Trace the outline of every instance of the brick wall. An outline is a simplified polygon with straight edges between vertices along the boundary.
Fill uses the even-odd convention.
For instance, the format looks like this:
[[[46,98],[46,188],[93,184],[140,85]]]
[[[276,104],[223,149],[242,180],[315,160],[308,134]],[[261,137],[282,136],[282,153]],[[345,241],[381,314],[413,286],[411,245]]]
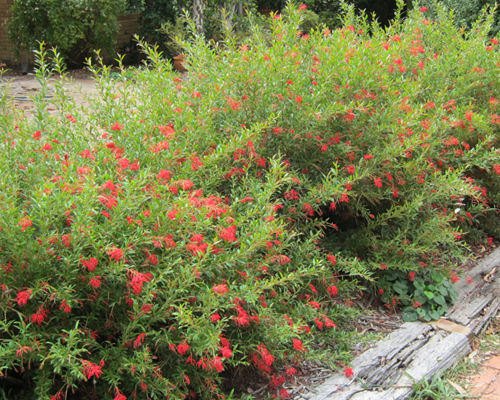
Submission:
[[[13,0],[0,0],[0,63],[6,63],[9,67],[14,67],[18,66],[19,62],[13,54],[14,46],[8,39],[5,21],[10,17],[9,11],[13,3]],[[116,48],[117,50],[121,48],[123,44],[129,42],[137,31],[140,13],[128,13],[130,14],[119,15],[118,20],[121,25],[119,33],[118,31]],[[23,62],[30,61],[32,64],[33,58],[33,54],[25,54],[21,56]],[[115,57],[111,57],[113,60]]]
[[[140,12],[136,13],[131,13],[118,16],[118,20],[121,25],[120,30],[117,36],[117,40],[116,49],[120,48],[122,44],[130,41],[133,37],[133,35],[137,33],[138,25],[138,20],[140,16]]]

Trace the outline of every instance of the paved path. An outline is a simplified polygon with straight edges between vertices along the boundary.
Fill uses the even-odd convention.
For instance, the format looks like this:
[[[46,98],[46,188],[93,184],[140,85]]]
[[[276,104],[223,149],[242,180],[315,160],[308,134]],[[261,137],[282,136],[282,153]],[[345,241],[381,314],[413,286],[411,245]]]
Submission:
[[[500,356],[496,356],[485,362],[478,376],[475,377],[471,382],[472,389],[470,394],[473,396],[478,396],[483,400],[500,400]]]
[[[15,108],[25,111],[28,115],[35,108],[31,97],[35,95],[40,91],[41,87],[40,85],[34,76],[24,76],[8,78],[4,79],[9,82],[11,96],[14,102]],[[70,95],[78,105],[85,105],[85,102],[83,92],[90,93],[94,93],[96,92],[93,80],[89,78],[73,78],[72,80],[67,82],[64,86]],[[46,97],[46,101],[48,102],[52,99],[53,91],[50,87],[50,81],[49,84],[49,91]],[[5,90],[8,82],[0,83],[0,91]],[[46,109],[50,112],[56,112],[55,108],[50,106]]]

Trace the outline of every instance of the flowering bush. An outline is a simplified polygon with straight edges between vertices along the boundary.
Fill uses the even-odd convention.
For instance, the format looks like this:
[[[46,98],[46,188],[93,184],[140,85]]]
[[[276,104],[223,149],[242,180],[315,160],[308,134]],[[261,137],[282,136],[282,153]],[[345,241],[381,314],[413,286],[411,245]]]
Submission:
[[[30,52],[38,47],[38,43],[44,41],[47,45],[57,47],[65,56],[68,63],[81,67],[87,56],[95,49],[104,48],[111,54],[115,54],[113,47],[116,41],[115,37],[120,26],[116,15],[125,11],[127,1],[122,0],[13,0],[11,10],[12,15],[8,22],[9,39],[15,44],[17,54],[21,49]]]
[[[272,37],[264,37],[257,26],[245,45],[237,45],[229,31],[224,47],[211,48],[200,36],[186,45],[189,55],[189,79],[184,81],[154,49],[144,45],[151,66],[137,71],[134,80],[113,81],[108,67],[92,65],[98,91],[85,109],[75,105],[58,82],[52,102],[58,113],[51,116],[44,101],[51,71],[42,48],[37,76],[42,85],[33,118],[25,118],[11,106],[7,92],[0,99],[1,164],[0,264],[2,272],[0,373],[24,378],[33,398],[62,399],[70,390],[100,398],[220,398],[221,371],[250,365],[270,378],[270,387],[286,398],[279,386],[296,371],[293,366],[308,354],[313,338],[323,335],[342,342],[342,322],[352,315],[345,299],[359,277],[369,280],[386,271],[407,274],[447,274],[464,253],[466,233],[498,235],[499,173],[497,144],[500,119],[497,109],[500,88],[495,76],[499,61],[496,39],[489,40],[480,28],[463,38],[445,12],[435,21],[426,20],[425,11],[413,11],[404,22],[397,18],[388,31],[355,16],[352,8],[347,8],[342,29],[297,35],[301,10],[289,6],[285,17],[272,19]],[[61,61],[56,56],[53,66],[61,73]]]

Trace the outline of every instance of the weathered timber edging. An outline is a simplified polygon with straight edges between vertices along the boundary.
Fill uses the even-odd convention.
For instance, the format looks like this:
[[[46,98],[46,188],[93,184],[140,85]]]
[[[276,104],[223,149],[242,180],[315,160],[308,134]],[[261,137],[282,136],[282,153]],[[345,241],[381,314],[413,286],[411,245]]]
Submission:
[[[334,374],[308,394],[298,394],[295,398],[305,398],[311,400],[400,400],[407,399],[413,394],[413,385],[423,379],[428,379],[438,372],[442,372],[450,368],[458,361],[471,352],[470,341],[474,336],[483,332],[500,307],[500,282],[496,281],[500,274],[500,249],[497,249],[483,260],[455,285],[460,294],[456,304],[444,318],[428,324],[420,322],[405,323],[397,330],[388,335],[388,338],[355,358],[351,364],[354,374],[350,380],[341,372]]]

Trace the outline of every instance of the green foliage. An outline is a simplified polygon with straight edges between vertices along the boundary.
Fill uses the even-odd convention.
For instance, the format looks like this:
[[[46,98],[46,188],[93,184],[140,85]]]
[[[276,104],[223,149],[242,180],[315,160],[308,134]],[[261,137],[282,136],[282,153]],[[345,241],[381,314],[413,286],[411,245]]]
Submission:
[[[308,8],[310,10],[318,14],[319,18],[319,23],[325,24],[329,29],[334,29],[340,27],[340,20],[339,18],[341,10],[341,2],[338,0],[304,0],[303,2]]]
[[[181,54],[183,50],[183,48],[179,41],[186,41],[188,34],[186,27],[186,22],[184,18],[178,17],[175,24],[168,22],[161,25],[160,32],[168,36],[168,39],[165,45],[169,53],[175,56]]]
[[[402,316],[404,321],[411,322],[420,319],[427,321],[436,320],[447,312],[448,308],[448,304],[455,302],[459,292],[446,276],[440,272],[427,270],[418,275],[414,272],[406,274],[401,271],[390,271],[382,276],[378,284],[383,293],[381,300],[388,305],[399,303],[404,307]]]
[[[81,65],[93,50],[105,49],[112,54],[116,34],[119,28],[117,15],[125,10],[126,4],[124,0],[14,0],[11,10],[12,16],[8,23],[9,36],[12,42],[16,44],[18,53],[21,50],[31,51],[37,49],[39,42],[43,42],[50,47],[57,47],[69,64]]]
[[[347,2],[353,4],[358,15],[362,11],[371,18],[375,17],[382,26],[388,26],[390,22],[394,17],[394,12],[396,9],[396,0],[355,0]],[[308,8],[319,15],[319,22],[326,25],[330,29],[334,29],[340,27],[340,18],[342,7],[342,1],[338,0],[305,0],[300,2],[306,4]]]
[[[434,22],[415,10],[383,29],[346,5],[340,30],[312,30],[309,35],[298,35],[302,11],[290,6],[280,17],[267,19],[267,27],[256,23],[244,41],[226,28],[224,43],[206,43],[201,34],[184,43],[190,72],[183,80],[153,46],[142,44],[149,61],[129,79],[122,69],[119,80],[101,63],[88,62],[96,82],[96,94],[87,98],[88,108],[77,107],[59,81],[49,107],[46,101],[51,73],[64,73],[59,55],[49,63],[44,49],[40,49],[37,77],[42,89],[34,95],[35,111],[31,119],[14,109],[7,91],[0,92],[0,264],[2,270],[0,373],[23,378],[28,398],[47,399],[74,390],[75,396],[117,399],[197,396],[209,400],[220,394],[221,371],[250,367],[269,380],[271,393],[287,397],[280,387],[317,342],[339,350],[331,358],[345,363],[349,322],[353,317],[349,292],[387,272],[386,283],[408,305],[424,296],[430,310],[421,318],[431,318],[454,294],[449,280],[459,261],[468,255],[465,239],[473,232],[479,238],[500,232],[499,98],[497,40],[489,40],[484,29],[475,29],[465,37],[442,9]],[[414,282],[403,281],[414,273]]]
[[[304,34],[308,34],[311,30],[318,28],[320,19],[318,15],[312,11],[308,10],[303,10],[301,14],[302,14],[302,19],[300,24],[300,28],[301,30]]]
[[[150,43],[158,45],[158,49],[166,56],[174,57],[179,53],[175,54],[169,53],[166,46],[170,39],[168,35],[161,30],[162,25],[170,23],[175,25],[177,19],[182,13],[182,8],[188,5],[187,1],[183,0],[145,0],[144,5],[139,22],[139,35],[149,41]]]
[[[439,400],[450,399],[463,398],[464,396],[460,395],[455,388],[454,388],[443,379],[439,373],[428,379],[425,377],[419,382],[415,385],[414,389],[414,393],[411,400]],[[466,398],[470,396],[465,396]]]
[[[459,27],[464,27],[468,30],[471,29],[476,21],[481,18],[485,9],[489,8],[490,10],[494,8],[496,2],[488,0],[439,0],[439,4],[453,11],[454,19]],[[419,6],[425,6],[429,8],[429,14],[435,13],[436,7],[436,1],[432,0],[421,0],[418,2]],[[499,15],[498,10],[495,13],[495,21],[491,28],[490,33],[492,36],[496,36],[500,29],[499,20]]]

